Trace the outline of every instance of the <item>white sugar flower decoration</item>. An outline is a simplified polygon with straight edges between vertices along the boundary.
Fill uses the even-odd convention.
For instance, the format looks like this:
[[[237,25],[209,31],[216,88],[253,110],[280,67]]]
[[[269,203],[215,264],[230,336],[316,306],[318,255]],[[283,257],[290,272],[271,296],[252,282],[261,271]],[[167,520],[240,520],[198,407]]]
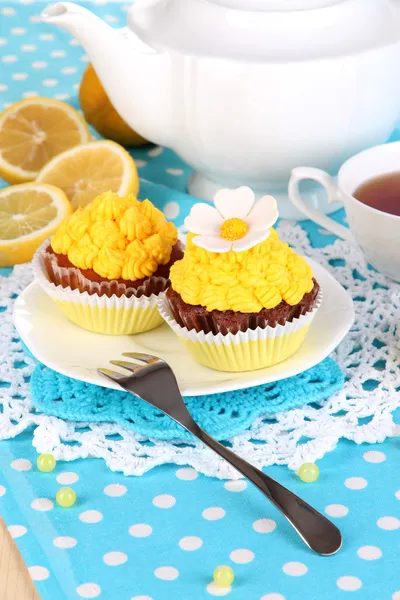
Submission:
[[[263,196],[256,203],[253,191],[248,187],[240,187],[234,190],[222,189],[216,193],[214,200],[215,208],[204,203],[199,203],[194,205],[185,221],[185,226],[196,235],[193,239],[194,244],[212,252],[225,253],[231,250],[238,252],[244,251],[267,239],[270,235],[269,228],[273,226],[278,218],[277,201],[271,196]]]

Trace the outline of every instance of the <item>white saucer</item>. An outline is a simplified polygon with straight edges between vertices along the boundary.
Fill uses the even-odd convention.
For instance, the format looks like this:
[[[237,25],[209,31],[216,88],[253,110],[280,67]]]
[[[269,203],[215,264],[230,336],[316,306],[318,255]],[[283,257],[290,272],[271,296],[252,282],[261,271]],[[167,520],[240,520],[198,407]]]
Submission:
[[[310,259],[307,259],[324,291],[323,302],[313,321],[305,341],[295,355],[280,364],[257,371],[238,373],[231,373],[215,371],[202,366],[193,359],[169,327],[165,325],[143,334],[132,336],[110,336],[92,333],[81,328],[69,321],[36,282],[31,283],[16,300],[14,311],[14,323],[21,338],[27,347],[38,360],[55,371],[79,380],[105,387],[120,389],[116,384],[97,373],[97,367],[109,367],[109,359],[120,359],[123,352],[135,351],[153,354],[164,358],[174,370],[182,393],[187,396],[199,395],[236,390],[275,381],[301,373],[322,361],[340,342],[348,332],[354,320],[354,312],[351,298],[341,285],[322,267]]]

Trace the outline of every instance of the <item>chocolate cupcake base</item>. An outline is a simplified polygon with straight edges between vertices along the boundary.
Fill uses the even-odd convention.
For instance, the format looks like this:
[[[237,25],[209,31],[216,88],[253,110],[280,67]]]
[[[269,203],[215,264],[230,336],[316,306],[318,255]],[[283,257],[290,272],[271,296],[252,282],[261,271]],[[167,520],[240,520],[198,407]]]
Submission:
[[[145,296],[157,295],[166,290],[170,286],[169,275],[170,268],[175,261],[181,259],[183,255],[183,250],[180,242],[177,242],[173,248],[169,262],[165,265],[160,265],[152,276],[133,281],[121,279],[108,280],[100,277],[94,270],[82,270],[74,266],[65,255],[55,253],[49,244],[41,255],[49,278],[56,286],[68,287],[72,290],[78,290],[82,293],[86,292],[90,295],[105,296],[130,297],[134,296],[138,298]]]
[[[235,312],[231,310],[225,311],[214,310],[209,312],[202,306],[195,306],[185,303],[179,294],[170,287],[165,295],[167,299],[173,315],[176,321],[181,327],[198,332],[227,335],[229,333],[235,334],[241,331],[254,330],[258,328],[264,329],[268,326],[273,328],[279,325],[283,325],[311,311],[315,307],[320,287],[317,281],[313,279],[314,285],[312,290],[303,296],[302,300],[293,307],[284,301],[272,309],[263,309],[257,313],[247,313]]]

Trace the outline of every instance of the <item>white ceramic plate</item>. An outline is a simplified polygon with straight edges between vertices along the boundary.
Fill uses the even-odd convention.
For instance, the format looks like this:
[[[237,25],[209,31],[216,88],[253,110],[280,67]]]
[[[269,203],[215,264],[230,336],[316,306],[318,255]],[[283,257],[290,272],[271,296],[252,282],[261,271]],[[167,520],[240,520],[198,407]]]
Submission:
[[[147,333],[133,336],[109,336],[88,332],[69,321],[36,282],[31,283],[16,300],[14,311],[14,323],[21,338],[27,347],[38,360],[55,371],[79,380],[105,387],[120,389],[116,384],[97,373],[97,367],[109,367],[109,359],[120,359],[123,352],[135,351],[153,354],[161,357],[169,363],[175,372],[182,393],[187,396],[207,394],[241,389],[290,377],[310,368],[324,359],[340,342],[348,332],[353,322],[354,312],[351,298],[341,285],[322,267],[310,259],[307,259],[324,291],[323,302],[313,321],[305,341],[295,355],[280,364],[254,372],[232,373],[215,371],[198,364],[187,351],[169,327],[165,325]]]

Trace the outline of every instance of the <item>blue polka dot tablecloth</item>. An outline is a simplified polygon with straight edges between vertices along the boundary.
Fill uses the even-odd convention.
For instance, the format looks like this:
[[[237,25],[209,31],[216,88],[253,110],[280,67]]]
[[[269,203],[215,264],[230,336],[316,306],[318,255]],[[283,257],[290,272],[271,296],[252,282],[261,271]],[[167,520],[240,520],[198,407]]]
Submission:
[[[316,484],[304,484],[284,466],[268,468],[269,473],[328,516],[341,528],[344,540],[342,551],[332,557],[319,557],[308,550],[285,520],[256,489],[242,481],[227,482],[206,478],[189,468],[168,466],[158,468],[140,477],[130,478],[111,472],[102,461],[91,459],[59,464],[53,473],[41,474],[35,466],[36,456],[31,443],[32,432],[28,432],[11,441],[0,443],[0,512],[17,544],[34,580],[42,600],[78,600],[84,598],[98,598],[102,600],[200,600],[220,596],[236,600],[400,600],[400,438],[393,438],[378,446],[357,445],[345,441],[318,463],[322,474]],[[1,0],[0,8],[0,109],[17,100],[37,94],[65,100],[77,107],[77,88],[87,57],[80,45],[63,31],[40,24],[38,15],[44,4],[27,0],[20,3]],[[146,146],[134,152],[142,179],[142,194],[151,197],[153,186],[164,186],[167,215],[181,224],[191,200],[183,193],[189,171],[172,152]],[[93,6],[95,11],[114,26],[125,25],[127,5],[102,3]],[[221,563],[234,567],[235,580],[231,588],[222,589],[212,585],[212,572]],[[77,504],[69,509],[63,509],[54,502],[56,491],[62,485],[71,485],[77,493]],[[333,238],[306,221],[303,225],[316,246],[332,243]],[[343,211],[334,216],[342,222]]]

